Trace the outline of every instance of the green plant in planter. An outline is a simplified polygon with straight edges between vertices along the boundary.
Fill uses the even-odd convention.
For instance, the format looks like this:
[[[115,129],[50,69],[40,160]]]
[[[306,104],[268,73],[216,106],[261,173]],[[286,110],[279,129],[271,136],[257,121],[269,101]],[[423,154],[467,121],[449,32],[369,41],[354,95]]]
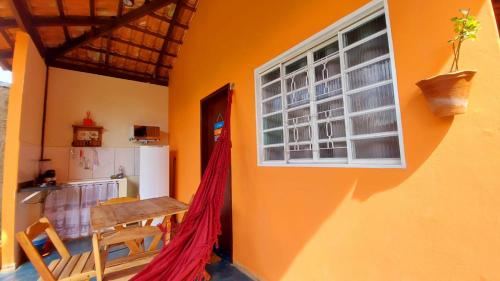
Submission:
[[[470,15],[470,9],[460,9],[461,17],[454,17],[450,20],[454,23],[454,30],[456,34],[454,38],[448,41],[452,46],[454,57],[450,72],[457,71],[459,70],[459,63],[460,53],[461,47],[463,42],[469,39],[475,40],[477,38],[477,34],[480,29],[480,23],[474,16]]]

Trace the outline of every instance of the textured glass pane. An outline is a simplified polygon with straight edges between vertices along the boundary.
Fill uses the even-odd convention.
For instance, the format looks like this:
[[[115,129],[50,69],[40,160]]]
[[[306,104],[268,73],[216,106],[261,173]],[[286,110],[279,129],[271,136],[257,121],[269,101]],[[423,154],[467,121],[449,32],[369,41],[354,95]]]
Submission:
[[[362,25],[351,31],[346,33],[343,35],[344,45],[347,46],[371,35],[386,28],[385,16],[382,15]]]
[[[385,34],[378,37],[347,51],[345,54],[346,58],[347,67],[351,67],[378,57],[389,53],[389,49],[387,35]]]
[[[286,92],[290,92],[308,86],[308,83],[307,72],[300,72],[286,79],[285,83],[286,87]]]
[[[282,114],[280,113],[266,117],[263,118],[263,129],[265,130],[283,126]]]
[[[286,66],[285,69],[286,74],[288,74],[298,70],[306,66],[307,66],[307,57],[302,58]]]
[[[355,89],[372,84],[379,82],[388,80],[392,78],[391,72],[390,59],[384,60],[350,72],[348,73],[347,77],[349,85],[349,90]]]
[[[331,77],[340,74],[340,60],[338,57],[336,58],[328,61],[315,67],[315,81],[320,81]]]
[[[385,106],[394,105],[394,97],[393,88],[392,84],[389,84],[350,95],[349,97],[350,103],[349,112],[355,112],[367,110]]]
[[[336,41],[314,52],[314,61],[317,61],[330,55],[335,53],[339,51],[339,48],[338,41]]]
[[[319,84],[315,86],[316,94],[316,100],[319,100],[335,96],[341,95],[342,93],[342,85],[340,77]]]
[[[275,80],[279,78],[280,76],[280,69],[278,68],[266,74],[261,77],[261,84],[265,84]]]
[[[336,99],[338,100],[334,100],[323,103],[317,104],[317,109],[318,119],[320,120],[328,118],[344,116],[343,101],[342,99]]]
[[[333,121],[321,123],[318,124],[318,129],[319,139],[330,139],[345,137],[346,135],[345,123],[344,120],[336,120],[338,121]]]
[[[290,159],[311,159],[313,156],[312,146],[310,145],[296,145],[298,146],[293,145],[289,147],[290,151],[289,150],[290,155]]]
[[[267,132],[264,133],[264,143],[265,145],[278,144],[283,143],[283,130],[279,130]]]
[[[291,108],[310,103],[309,102],[309,90],[310,89],[306,88],[298,91],[295,91],[287,95],[287,108]]]
[[[395,109],[386,111],[370,113],[354,117],[351,120],[352,132],[354,135],[367,134],[386,132],[390,132],[397,131],[397,125]]]
[[[305,123],[310,122],[310,108],[308,107],[304,107],[306,108],[301,108],[297,110],[292,110],[288,111],[287,116],[288,114],[288,124],[291,125],[297,125]]]
[[[277,160],[284,160],[284,147],[272,147],[268,148],[265,148],[264,151],[264,160],[268,161]]]
[[[398,138],[397,135],[393,137],[377,138],[373,139],[357,140],[353,141],[353,157],[356,159],[362,159],[385,158],[400,158],[400,154]]]
[[[281,92],[281,81],[276,81],[276,82],[269,85],[268,85],[262,89],[262,99],[266,99],[276,95],[279,95]]]
[[[264,103],[263,104],[263,114],[266,114],[274,112],[281,110],[282,106],[282,102],[281,97],[277,97],[277,98],[270,100]]]
[[[320,158],[347,158],[347,146],[346,142],[326,142],[324,143],[319,143],[319,154]]]
[[[309,126],[305,126],[301,127],[289,128],[288,134],[288,142],[291,143],[310,141],[312,136],[311,135],[311,127]]]

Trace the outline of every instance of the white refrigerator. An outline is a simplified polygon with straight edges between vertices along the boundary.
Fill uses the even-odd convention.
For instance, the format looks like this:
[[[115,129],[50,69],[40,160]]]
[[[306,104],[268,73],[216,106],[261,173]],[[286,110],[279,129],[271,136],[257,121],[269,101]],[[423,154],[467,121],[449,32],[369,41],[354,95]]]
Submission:
[[[169,146],[141,146],[139,149],[139,167],[140,165],[139,193],[141,199],[147,199],[165,196],[169,196]]]

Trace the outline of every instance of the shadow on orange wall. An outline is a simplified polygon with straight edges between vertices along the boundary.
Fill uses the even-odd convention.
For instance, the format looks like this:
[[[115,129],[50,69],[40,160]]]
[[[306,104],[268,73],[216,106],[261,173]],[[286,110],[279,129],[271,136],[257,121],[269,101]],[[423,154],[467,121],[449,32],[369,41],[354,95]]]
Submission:
[[[199,100],[227,82],[236,82],[233,110],[233,196],[235,261],[267,280],[281,280],[291,270],[291,266],[329,218],[340,210],[344,202],[353,199],[360,204],[367,204],[374,195],[393,189],[420,189],[417,184],[405,185],[406,181],[419,171],[437,150],[453,126],[454,118],[436,118],[428,108],[425,99],[414,84],[419,80],[448,70],[451,54],[447,41],[453,34],[450,19],[463,6],[471,8],[472,14],[481,14],[485,25],[493,25],[493,19],[489,17],[491,6],[490,0],[472,1],[462,0],[388,1],[394,47],[407,169],[348,169],[269,167],[256,167],[255,107],[253,73],[255,68],[368,2],[364,0],[334,2],[319,0],[309,1],[289,0],[286,7],[272,1],[248,2],[215,0],[201,3],[170,79],[170,144],[177,154],[176,189],[180,199],[187,200],[197,186],[199,178],[196,172],[199,166]],[[332,240],[349,234],[348,230],[339,228],[339,233],[332,233]],[[311,261],[317,264],[331,263],[320,258],[321,252]],[[472,54],[472,46],[464,46],[464,56]],[[469,57],[464,65],[474,66],[474,59]],[[432,164],[425,173],[432,179]],[[390,232],[382,226],[372,231]],[[304,275],[298,275],[296,280],[306,280]],[[352,219],[364,220],[351,213]],[[428,182],[434,189],[438,183]],[[453,155],[449,161],[456,161],[457,156]],[[309,21],[306,15],[316,15]],[[317,14],[318,7],[323,7],[322,12]],[[194,83],[186,77],[197,78]],[[289,32],[279,33],[285,27]],[[485,32],[479,36],[490,36]],[[324,251],[337,251],[329,248]]]

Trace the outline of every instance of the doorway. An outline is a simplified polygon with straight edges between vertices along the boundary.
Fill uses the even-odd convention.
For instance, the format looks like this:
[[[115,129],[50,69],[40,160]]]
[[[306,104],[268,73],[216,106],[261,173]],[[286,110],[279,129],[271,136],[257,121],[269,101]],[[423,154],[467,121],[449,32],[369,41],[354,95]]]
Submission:
[[[215,145],[217,136],[224,121],[225,112],[227,104],[227,100],[230,90],[230,85],[228,84],[201,100],[201,173],[203,174],[208,164],[212,152]],[[221,229],[222,233],[219,237],[219,248],[213,250],[216,254],[227,261],[232,262],[233,252],[232,212],[231,171],[230,171],[224,194],[224,201],[221,213]]]

